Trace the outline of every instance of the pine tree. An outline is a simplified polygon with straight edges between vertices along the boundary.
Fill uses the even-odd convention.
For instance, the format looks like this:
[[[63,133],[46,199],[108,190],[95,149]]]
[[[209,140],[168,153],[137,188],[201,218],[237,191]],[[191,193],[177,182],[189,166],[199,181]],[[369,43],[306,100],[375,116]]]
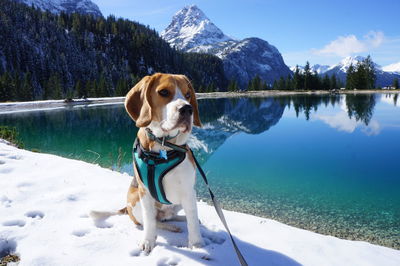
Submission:
[[[367,70],[363,62],[358,62],[356,68],[356,88],[359,89],[367,89],[368,87],[368,75]]]
[[[396,76],[396,78],[394,78],[393,83],[393,85],[391,86],[395,87],[393,88],[397,90],[398,88],[399,90],[399,80]]]
[[[296,65],[293,81],[293,85],[295,90],[300,90],[304,89],[304,80],[303,76],[300,72],[298,65]]]
[[[239,90],[238,85],[236,81],[237,80],[231,80],[228,86],[228,89],[227,90],[231,92],[234,92]]]
[[[285,82],[284,78],[281,76],[278,82],[278,89],[280,90],[284,90],[286,89]]]
[[[291,76],[289,75],[288,75],[285,81],[285,89],[288,90],[292,90],[294,89],[293,85],[293,81]]]
[[[346,89],[348,90],[352,90],[356,88],[356,83],[355,85],[356,79],[355,74],[356,76],[355,70],[353,65],[351,64],[348,69],[346,73]]]
[[[107,95],[106,80],[104,74],[101,74],[101,75],[98,81],[97,86],[98,91],[97,94],[98,92],[98,97],[105,97],[109,95]]]
[[[76,94],[78,98],[87,98],[87,95],[86,86],[83,85],[81,81],[82,80],[78,80],[75,85]]]
[[[258,74],[255,74],[257,75],[253,78],[252,83],[252,90],[258,91],[262,89],[262,81]]]
[[[367,58],[364,59],[362,63],[364,67],[366,83],[366,85],[365,89],[369,89],[370,90],[375,88],[376,78],[376,76],[374,64],[369,54],[367,57]]]
[[[323,90],[329,90],[330,88],[330,81],[329,76],[325,74],[323,80],[322,79],[322,84],[321,86]]]
[[[272,87],[273,90],[278,90],[278,82],[275,80]]]
[[[309,62],[307,61],[305,66],[304,69],[304,88],[305,90],[309,90],[311,89],[310,84],[311,86],[311,71]]]
[[[337,75],[333,74],[330,79],[330,90],[334,90],[338,88],[337,85],[337,81],[336,76]]]
[[[17,93],[16,86],[15,88],[15,83],[11,76],[8,72],[5,72],[1,77],[0,97],[1,100],[4,101],[8,101],[12,100]]]
[[[25,73],[24,76],[21,86],[20,91],[20,96],[19,94],[18,100],[21,100],[26,101],[33,100],[33,88],[31,82],[31,77],[30,73]]]

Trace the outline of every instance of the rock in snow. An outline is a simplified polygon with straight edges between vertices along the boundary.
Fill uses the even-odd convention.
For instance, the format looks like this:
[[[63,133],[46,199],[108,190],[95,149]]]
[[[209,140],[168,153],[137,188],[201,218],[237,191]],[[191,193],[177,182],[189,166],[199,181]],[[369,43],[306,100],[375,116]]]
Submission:
[[[143,235],[142,229],[134,225],[126,215],[113,216],[105,220],[92,220],[87,214],[92,210],[116,210],[124,205],[127,189],[131,180],[130,176],[84,162],[67,159],[52,155],[35,153],[13,147],[0,140],[0,256],[15,252],[21,258],[20,265],[238,265],[232,246],[213,208],[202,202],[198,203],[201,232],[206,243],[206,247],[191,250],[187,248],[187,231],[185,222],[173,222],[183,229],[183,233],[174,233],[158,230],[157,247],[146,257],[138,248],[138,244]],[[344,240],[299,229],[271,220],[229,211],[224,211],[232,232],[236,239],[239,247],[250,265],[400,265],[400,251],[363,242]]]
[[[227,36],[216,26],[206,16],[195,4],[184,8],[175,14],[169,26],[161,33],[161,37],[165,39],[171,46],[188,52],[209,53],[217,56],[223,60],[225,73],[228,79],[237,81],[242,88],[246,88],[249,81],[257,75],[266,82],[271,84],[282,76],[286,78],[287,75],[291,75],[291,71],[285,64],[281,55],[277,49],[266,41],[258,38],[247,38],[243,40],[235,40]]]
[[[85,14],[91,14],[95,16],[103,16],[99,8],[96,4],[89,0],[16,0],[22,2],[30,6],[32,5],[43,10],[49,11],[53,13],[61,13],[59,12],[73,13],[75,12]]]

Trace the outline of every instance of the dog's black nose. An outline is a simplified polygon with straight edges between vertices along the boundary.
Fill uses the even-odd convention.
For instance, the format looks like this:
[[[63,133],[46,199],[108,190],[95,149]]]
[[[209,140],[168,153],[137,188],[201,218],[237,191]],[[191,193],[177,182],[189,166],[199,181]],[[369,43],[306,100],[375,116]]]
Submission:
[[[193,111],[193,109],[191,105],[187,104],[185,105],[179,109],[179,113],[182,115],[192,115]]]

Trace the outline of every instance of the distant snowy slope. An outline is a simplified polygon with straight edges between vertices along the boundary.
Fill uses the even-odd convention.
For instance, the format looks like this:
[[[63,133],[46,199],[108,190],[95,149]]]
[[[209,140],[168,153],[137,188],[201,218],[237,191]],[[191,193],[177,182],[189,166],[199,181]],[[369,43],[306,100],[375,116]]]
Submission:
[[[231,38],[227,36],[213,23],[209,19],[196,5],[190,5],[177,12],[174,16],[170,25],[161,33],[161,37],[168,41],[170,45],[178,49],[185,51],[197,46],[212,44],[232,40]]]
[[[347,72],[347,71],[351,64],[352,65],[355,67],[358,63],[363,61],[366,58],[362,56],[358,56],[352,57],[354,56],[348,56],[341,60],[338,64],[331,66],[328,70],[328,71],[333,69],[337,71]],[[376,64],[374,64],[376,69],[380,69],[380,66]]]
[[[49,11],[53,13],[61,13],[59,12],[73,13],[75,12],[85,14],[91,14],[97,16],[103,16],[99,8],[96,4],[89,0],[16,0],[16,1],[24,3],[30,6],[32,5],[41,9]]]
[[[348,56],[340,61],[339,63],[332,66],[328,68],[324,74],[327,74],[329,76],[335,75],[338,78],[343,82],[347,81],[346,80],[346,73],[351,64],[355,66],[366,58],[362,56]],[[400,73],[392,72],[388,72],[378,64],[374,63],[376,78],[376,86],[382,87],[386,86],[391,85],[393,81],[396,77],[400,79]]]
[[[320,75],[325,73],[330,67],[329,65],[324,65],[317,64],[310,66],[310,68],[311,72],[315,72]],[[304,66],[300,66],[300,64],[298,67],[301,74],[304,70]],[[294,67],[290,67],[291,71],[294,72],[295,72],[296,68],[296,66],[292,66]]]
[[[382,67],[382,70],[388,72],[392,72],[399,73],[400,75],[400,62],[392,64]]]

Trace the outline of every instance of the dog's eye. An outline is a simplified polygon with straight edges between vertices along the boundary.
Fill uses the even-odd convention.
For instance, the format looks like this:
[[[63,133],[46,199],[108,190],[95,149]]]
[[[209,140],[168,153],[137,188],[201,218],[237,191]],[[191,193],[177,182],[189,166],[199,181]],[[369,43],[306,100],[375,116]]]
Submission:
[[[191,93],[189,92],[188,91],[185,95],[185,98],[189,99],[191,97]]]
[[[157,92],[163,97],[168,97],[170,93],[169,92],[167,89],[163,89]]]

